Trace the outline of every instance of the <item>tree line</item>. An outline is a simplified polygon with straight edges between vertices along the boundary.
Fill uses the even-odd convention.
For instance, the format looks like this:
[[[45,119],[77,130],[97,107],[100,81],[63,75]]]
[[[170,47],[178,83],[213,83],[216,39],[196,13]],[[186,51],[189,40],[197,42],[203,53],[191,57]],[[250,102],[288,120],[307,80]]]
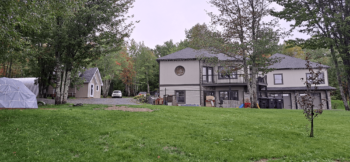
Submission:
[[[17,1],[0,1],[0,51],[1,75],[7,77],[19,77],[34,76],[39,78],[39,89],[40,97],[46,97],[49,86],[54,87],[56,92],[55,99],[56,104],[66,103],[68,95],[68,87],[77,82],[83,82],[78,79],[78,75],[93,62],[102,56],[121,50],[124,43],[124,39],[130,36],[134,22],[126,23],[128,10],[132,7],[134,0],[82,0],[78,1],[66,0],[48,0],[28,1],[21,0]]]

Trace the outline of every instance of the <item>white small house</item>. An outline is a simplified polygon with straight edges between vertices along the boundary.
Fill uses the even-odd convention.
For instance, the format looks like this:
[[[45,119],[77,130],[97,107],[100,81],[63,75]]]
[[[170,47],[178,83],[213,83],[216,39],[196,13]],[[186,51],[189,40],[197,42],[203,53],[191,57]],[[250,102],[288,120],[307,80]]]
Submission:
[[[101,88],[103,85],[102,79],[98,68],[96,67],[85,70],[83,73],[82,72],[79,76],[80,78],[84,80],[83,85],[79,85],[80,88],[79,89],[75,86],[76,87],[70,87],[68,93],[69,93],[68,96],[72,96],[78,98],[101,98]],[[51,86],[49,86],[49,89],[48,94],[52,96],[54,96],[55,92],[55,89]]]

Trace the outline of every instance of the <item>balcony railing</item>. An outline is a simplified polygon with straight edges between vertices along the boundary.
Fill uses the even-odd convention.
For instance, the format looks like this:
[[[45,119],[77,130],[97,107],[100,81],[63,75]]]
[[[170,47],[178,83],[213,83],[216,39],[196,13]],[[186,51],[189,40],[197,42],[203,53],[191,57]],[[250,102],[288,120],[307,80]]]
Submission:
[[[202,75],[202,84],[243,84],[247,82],[244,79],[244,75],[242,74],[231,74],[230,76],[224,75]],[[257,83],[260,84],[266,84],[267,86],[267,76],[265,75],[258,75],[257,78]]]

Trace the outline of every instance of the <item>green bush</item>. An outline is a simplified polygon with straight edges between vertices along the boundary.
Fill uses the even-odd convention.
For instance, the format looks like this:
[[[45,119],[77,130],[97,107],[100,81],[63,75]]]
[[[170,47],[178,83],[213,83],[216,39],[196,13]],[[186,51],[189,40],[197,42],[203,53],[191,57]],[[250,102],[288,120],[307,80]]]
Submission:
[[[147,102],[147,98],[143,95],[138,95],[134,97],[132,97],[142,103],[146,103]]]

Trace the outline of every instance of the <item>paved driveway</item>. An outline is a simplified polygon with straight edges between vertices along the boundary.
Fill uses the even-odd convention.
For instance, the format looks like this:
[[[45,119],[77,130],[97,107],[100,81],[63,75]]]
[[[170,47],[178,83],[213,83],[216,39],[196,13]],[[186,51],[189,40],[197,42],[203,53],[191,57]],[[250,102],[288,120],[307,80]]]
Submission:
[[[80,99],[68,99],[67,103],[78,104],[76,103],[91,104],[97,104],[114,105],[140,105],[138,104],[137,104],[135,99],[129,98],[82,98]],[[38,101],[43,101],[48,104],[54,104],[54,99],[38,99]]]

